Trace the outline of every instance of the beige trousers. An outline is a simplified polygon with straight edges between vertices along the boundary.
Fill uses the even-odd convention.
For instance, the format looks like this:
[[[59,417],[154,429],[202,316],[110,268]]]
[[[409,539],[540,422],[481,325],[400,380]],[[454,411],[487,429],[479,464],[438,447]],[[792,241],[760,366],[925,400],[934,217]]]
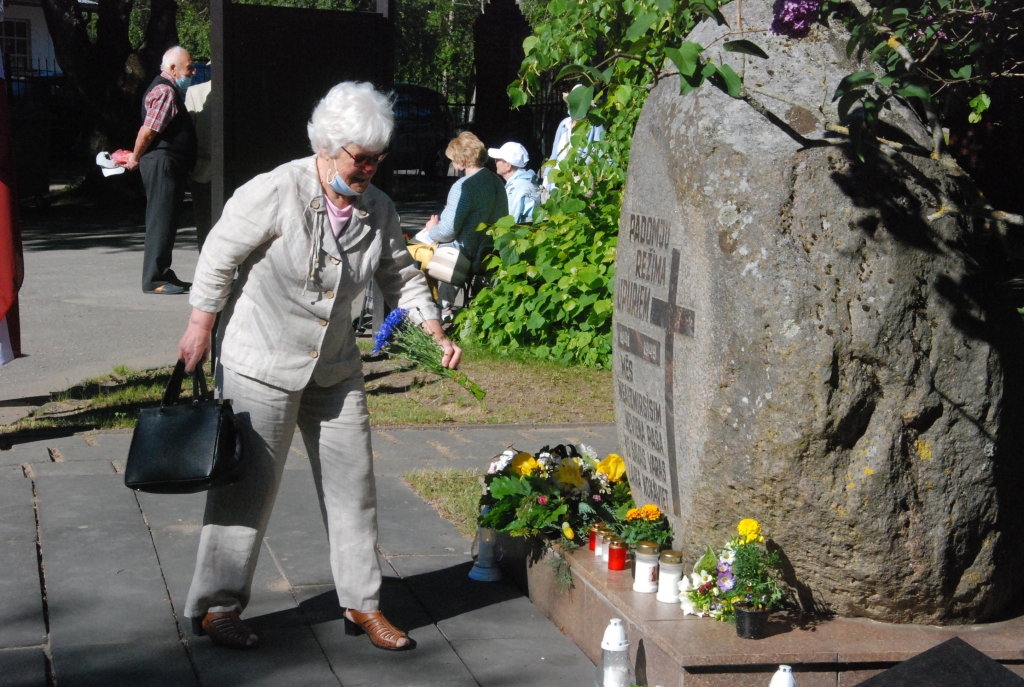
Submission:
[[[378,609],[381,573],[376,553],[377,532],[376,503],[368,413],[362,375],[354,377],[331,387],[318,387],[312,382],[302,391],[289,392],[221,368],[223,397],[232,400],[234,412],[244,433],[246,476],[238,483],[209,491],[194,576],[184,611],[187,618],[202,618],[208,611],[242,611],[248,605],[254,571],[296,426],[300,429],[308,455],[329,540],[332,571],[341,607],[364,611]]]

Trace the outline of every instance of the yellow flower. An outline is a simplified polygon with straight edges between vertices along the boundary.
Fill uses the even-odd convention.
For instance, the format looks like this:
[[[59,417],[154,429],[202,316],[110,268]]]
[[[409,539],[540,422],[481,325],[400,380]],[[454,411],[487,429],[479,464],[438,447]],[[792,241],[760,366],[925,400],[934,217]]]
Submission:
[[[626,519],[627,521],[631,521],[642,517],[640,509],[636,508],[632,508],[627,512]]]
[[[574,539],[574,532],[568,522],[563,522],[562,527],[563,535],[570,540]]]
[[[640,514],[644,519],[652,522],[658,520],[663,516],[658,506],[653,504],[647,504],[640,509]]]
[[[521,452],[516,454],[512,461],[512,468],[515,473],[521,476],[531,475],[540,468],[540,465],[532,455],[524,452]]]
[[[582,487],[585,481],[582,476],[580,468],[575,462],[569,461],[565,461],[555,470],[554,475],[555,479],[560,486],[568,488],[578,488]]]
[[[623,459],[618,455],[613,453],[608,455],[605,459],[597,463],[596,470],[599,474],[605,474],[609,482],[618,482],[625,474],[626,468]]]
[[[761,527],[757,521],[753,519],[748,518],[741,521],[738,526],[738,533],[745,541],[745,543],[750,543],[759,539],[763,542],[763,537],[760,537]]]

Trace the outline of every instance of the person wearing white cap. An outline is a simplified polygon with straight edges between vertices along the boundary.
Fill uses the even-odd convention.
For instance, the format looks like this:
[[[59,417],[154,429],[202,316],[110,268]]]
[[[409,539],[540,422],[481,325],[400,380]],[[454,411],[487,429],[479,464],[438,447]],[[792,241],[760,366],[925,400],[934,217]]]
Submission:
[[[507,142],[499,148],[488,148],[488,155],[496,161],[497,174],[505,180],[505,188],[508,199],[508,210],[517,223],[531,223],[534,209],[540,202],[540,180],[533,171],[525,168],[529,160],[528,152],[521,144],[514,142]]]

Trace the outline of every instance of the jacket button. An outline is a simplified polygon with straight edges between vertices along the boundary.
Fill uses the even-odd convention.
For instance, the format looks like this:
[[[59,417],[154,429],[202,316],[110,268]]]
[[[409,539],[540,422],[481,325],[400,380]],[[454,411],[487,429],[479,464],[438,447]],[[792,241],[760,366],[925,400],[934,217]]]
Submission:
[[[325,319],[318,319],[318,323],[322,326],[326,326],[328,323],[329,322]]]
[[[321,201],[318,199],[313,199],[310,203],[311,208],[315,210],[319,210],[321,206]]]
[[[315,359],[316,358],[318,357],[318,352],[315,350],[311,350],[309,353],[310,357]]]
[[[332,263],[336,265],[339,264],[340,264],[340,260],[332,256],[330,259]]]
[[[334,293],[331,289],[325,292],[325,294],[326,298],[331,299],[335,298],[334,297]]]

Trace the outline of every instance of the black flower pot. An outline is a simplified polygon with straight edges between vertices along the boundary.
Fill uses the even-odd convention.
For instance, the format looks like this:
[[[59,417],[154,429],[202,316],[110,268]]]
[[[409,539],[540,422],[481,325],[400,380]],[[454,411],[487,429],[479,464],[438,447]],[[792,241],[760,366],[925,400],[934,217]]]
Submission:
[[[737,635],[742,638],[749,639],[762,639],[765,635],[767,622],[769,611],[755,609],[750,607],[736,606],[734,609],[735,612]]]

